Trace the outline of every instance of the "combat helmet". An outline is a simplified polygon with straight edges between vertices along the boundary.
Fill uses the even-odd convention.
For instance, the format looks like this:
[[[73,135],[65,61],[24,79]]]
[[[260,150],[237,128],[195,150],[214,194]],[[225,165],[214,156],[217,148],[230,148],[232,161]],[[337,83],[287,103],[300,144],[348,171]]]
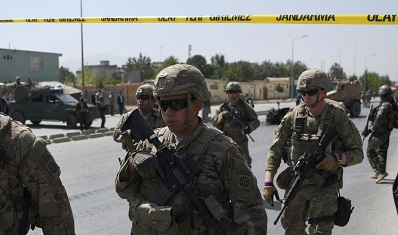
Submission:
[[[391,88],[390,86],[386,85],[382,85],[379,89],[378,95],[380,96],[383,95],[388,95],[392,93]]]
[[[226,85],[225,89],[225,93],[232,92],[237,92],[242,93],[242,91],[240,83],[236,82],[230,82]]]
[[[163,69],[159,72],[156,77],[154,84],[154,90],[153,94],[157,99],[161,96],[166,96],[186,94],[192,94],[196,99],[204,101],[210,100],[211,94],[208,89],[206,81],[202,73],[194,66],[186,64],[176,64]]]
[[[297,90],[302,90],[306,91],[311,90],[318,88],[322,88],[327,92],[333,89],[332,88],[332,87],[329,76],[328,74],[321,70],[315,69],[311,69],[304,71],[299,77],[297,83]]]
[[[144,84],[140,86],[139,86],[136,91],[136,97],[141,96],[148,96],[153,97],[153,93],[154,89],[153,85],[149,84]]]

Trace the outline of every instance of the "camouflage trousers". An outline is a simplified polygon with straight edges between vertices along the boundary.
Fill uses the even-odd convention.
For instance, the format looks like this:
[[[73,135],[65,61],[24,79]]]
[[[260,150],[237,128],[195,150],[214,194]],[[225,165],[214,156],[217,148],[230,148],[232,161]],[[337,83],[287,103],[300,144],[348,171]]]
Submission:
[[[308,229],[309,234],[305,231],[307,226],[306,222],[308,218],[314,219],[326,216],[330,216],[335,214],[337,210],[338,186],[337,182],[325,187],[320,187],[313,184],[305,185],[299,191],[294,199],[286,209],[281,218],[282,225],[285,230],[285,235],[325,234],[330,235],[334,226],[334,221],[332,220],[310,225]]]
[[[389,139],[390,133],[385,134],[384,132],[384,135],[377,135],[372,134],[369,139],[368,143],[367,152],[367,157],[370,164],[375,173],[379,174],[386,173],[387,155],[387,153],[389,145]]]

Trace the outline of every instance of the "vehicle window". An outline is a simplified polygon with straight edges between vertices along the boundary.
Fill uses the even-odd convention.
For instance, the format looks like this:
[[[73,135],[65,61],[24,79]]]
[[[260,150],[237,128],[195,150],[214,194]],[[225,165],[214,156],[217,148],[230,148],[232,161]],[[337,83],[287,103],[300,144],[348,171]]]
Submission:
[[[47,95],[46,98],[46,102],[49,103],[57,103],[57,99],[58,100],[56,96],[52,95]]]
[[[60,100],[64,103],[78,103],[78,101],[73,97],[67,94],[60,94],[56,96],[58,97],[58,99]]]
[[[34,94],[31,96],[32,102],[43,102],[43,95],[41,94]]]

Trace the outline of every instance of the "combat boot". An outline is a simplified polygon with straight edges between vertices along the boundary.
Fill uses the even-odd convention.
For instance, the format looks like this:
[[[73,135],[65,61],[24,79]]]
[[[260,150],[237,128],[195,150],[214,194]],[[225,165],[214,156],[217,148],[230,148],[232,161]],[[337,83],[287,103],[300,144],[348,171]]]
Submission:
[[[369,178],[373,179],[377,179],[378,177],[378,173],[374,173],[370,175]]]
[[[386,172],[384,173],[379,174],[375,182],[378,183],[386,177],[388,176],[388,172],[387,174]]]

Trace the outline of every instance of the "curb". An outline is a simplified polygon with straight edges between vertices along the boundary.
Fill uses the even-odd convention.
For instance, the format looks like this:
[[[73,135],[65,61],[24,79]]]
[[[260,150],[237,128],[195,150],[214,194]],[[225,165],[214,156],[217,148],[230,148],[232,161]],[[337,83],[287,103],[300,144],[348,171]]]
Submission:
[[[37,136],[47,141],[48,144],[57,143],[63,143],[72,141],[76,141],[90,139],[98,138],[106,136],[111,136],[113,135],[114,127],[109,128],[92,129],[80,131],[72,132],[64,134],[55,134],[47,136],[46,135],[42,136]],[[255,113],[259,116],[266,115],[266,111],[258,111]]]

